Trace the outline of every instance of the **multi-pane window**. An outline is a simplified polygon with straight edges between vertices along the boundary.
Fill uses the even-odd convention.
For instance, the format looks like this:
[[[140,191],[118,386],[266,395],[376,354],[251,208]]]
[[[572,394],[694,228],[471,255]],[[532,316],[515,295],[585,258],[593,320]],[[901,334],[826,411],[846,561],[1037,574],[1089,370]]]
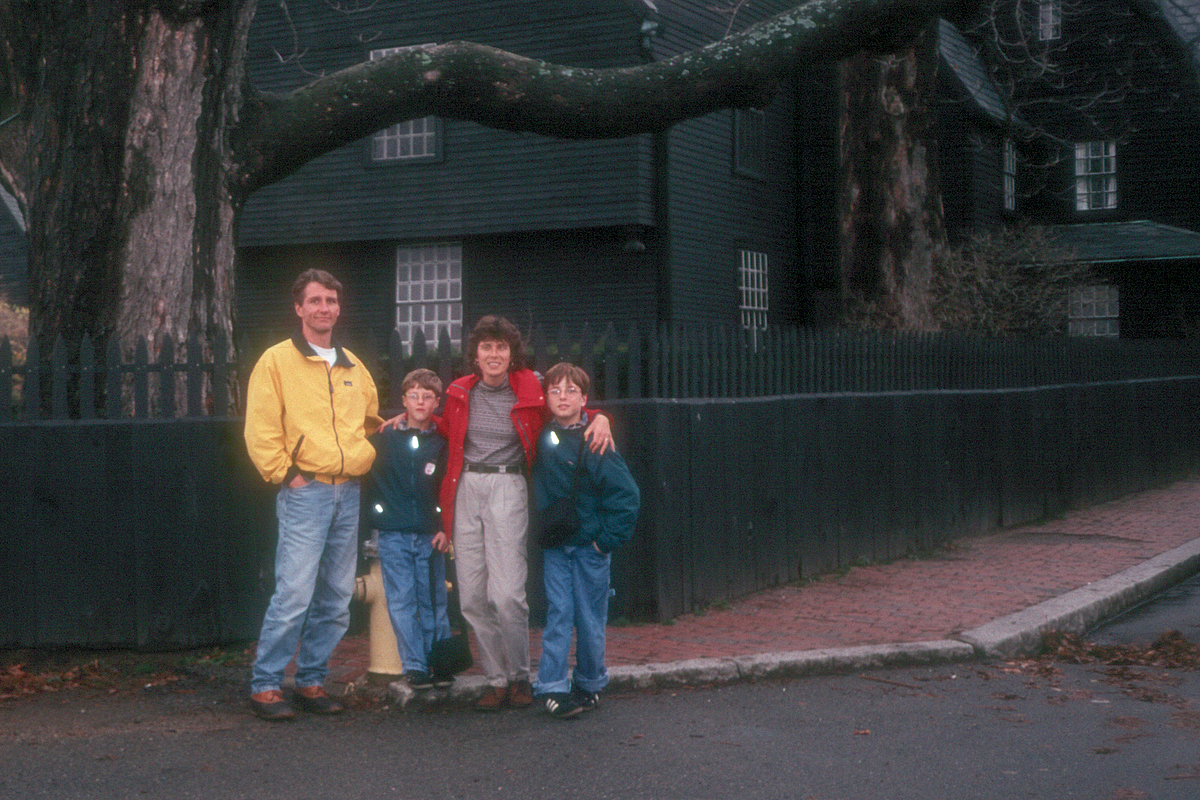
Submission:
[[[1109,285],[1092,285],[1071,290],[1069,302],[1069,334],[1080,336],[1109,336],[1114,337],[1119,335],[1119,291],[1117,286]]]
[[[761,331],[767,327],[768,298],[768,254],[741,249],[739,253],[739,263],[740,319],[743,328],[752,331]]]
[[[414,159],[428,160],[438,158],[438,120],[434,115],[402,122],[374,134],[371,141],[371,157],[373,161],[416,160]],[[403,48],[388,48],[371,51],[370,60],[377,60],[397,52]]]
[[[762,110],[748,109],[734,109],[733,125],[734,129],[734,173],[755,177],[763,177],[766,173],[766,116]]]
[[[1115,142],[1111,140],[1075,143],[1076,211],[1111,209],[1117,208],[1117,184]]]
[[[1003,161],[1003,202],[1005,211],[1016,211],[1016,183],[1017,161],[1015,145],[1012,139],[1005,138],[1004,142]]]
[[[437,243],[397,247],[396,259],[396,326],[406,347],[411,347],[415,331],[422,330],[426,341],[431,347],[435,346],[442,328],[446,328],[452,342],[460,342],[462,334],[462,253],[460,243]]]
[[[1038,32],[1040,41],[1058,40],[1062,34],[1062,0],[1042,0],[1038,5]]]

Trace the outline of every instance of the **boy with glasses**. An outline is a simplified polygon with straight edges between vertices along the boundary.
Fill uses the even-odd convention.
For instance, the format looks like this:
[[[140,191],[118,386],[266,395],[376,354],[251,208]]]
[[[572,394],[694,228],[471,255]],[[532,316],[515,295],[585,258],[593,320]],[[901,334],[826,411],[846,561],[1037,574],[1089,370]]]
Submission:
[[[401,385],[406,418],[395,427],[387,427],[371,438],[378,454],[372,470],[373,490],[369,505],[374,529],[378,530],[378,551],[390,619],[398,641],[408,686],[416,691],[450,686],[454,676],[430,675],[428,656],[434,642],[451,636],[447,612],[444,558],[433,556],[434,550],[444,554],[449,548],[449,539],[442,530],[436,500],[446,461],[446,442],[437,432],[432,416],[440,401],[443,384],[433,371],[419,368],[406,375]]]
[[[575,536],[559,546],[544,549],[544,586],[549,603],[534,693],[553,717],[567,719],[598,707],[600,690],[609,682],[605,662],[605,640],[610,590],[611,553],[627,541],[633,533],[640,505],[640,492],[625,462],[614,448],[599,455],[582,446],[582,436],[589,417],[586,407],[590,378],[582,368],[563,362],[549,368],[544,381],[546,404],[552,417],[539,436],[532,483],[535,508],[543,512],[555,499],[574,496],[580,524]],[[574,629],[576,642],[574,673],[568,672],[568,657]]]

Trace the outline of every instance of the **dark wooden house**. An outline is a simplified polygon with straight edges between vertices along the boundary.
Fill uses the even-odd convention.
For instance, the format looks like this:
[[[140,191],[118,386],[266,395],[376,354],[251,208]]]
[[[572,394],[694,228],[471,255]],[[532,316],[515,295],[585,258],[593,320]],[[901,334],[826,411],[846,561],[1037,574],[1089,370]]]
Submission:
[[[1132,337],[1180,337],[1200,334],[1200,203],[1193,197],[1200,182],[1200,162],[1192,153],[1200,139],[1200,0],[1097,0],[1083,4],[1060,0],[1010,0],[978,30],[968,30],[950,50],[959,54],[958,65],[968,62],[962,43],[981,55],[986,75],[975,76],[972,90],[993,122],[991,136],[956,137],[950,129],[942,134],[942,152],[947,178],[944,193],[948,224],[960,231],[1020,220],[1052,226],[1058,239],[1080,261],[1095,265],[1096,283],[1075,293],[1071,306],[1072,333]],[[1000,53],[992,22],[1009,45]]]
[[[404,123],[311,162],[289,178],[257,192],[245,209],[240,232],[237,309],[241,326],[258,330],[292,324],[287,286],[299,269],[315,263],[327,267],[348,284],[347,326],[383,335],[397,325],[406,337],[420,325],[428,335],[448,324],[454,340],[482,313],[503,313],[525,328],[540,324],[552,335],[561,323],[615,322],[648,330],[660,323],[795,324],[805,320],[797,259],[798,142],[795,92],[787,88],[764,110],[725,111],[682,123],[663,134],[584,142],[497,131],[459,120],[430,118]],[[641,0],[524,0],[419,4],[381,0],[350,12],[321,1],[261,5],[254,23],[249,64],[256,84],[280,92],[397,47],[456,39],[476,41],[547,61],[583,67],[628,67],[699,47],[791,5],[783,0],[750,4],[734,14],[701,2],[672,2],[659,9]]]

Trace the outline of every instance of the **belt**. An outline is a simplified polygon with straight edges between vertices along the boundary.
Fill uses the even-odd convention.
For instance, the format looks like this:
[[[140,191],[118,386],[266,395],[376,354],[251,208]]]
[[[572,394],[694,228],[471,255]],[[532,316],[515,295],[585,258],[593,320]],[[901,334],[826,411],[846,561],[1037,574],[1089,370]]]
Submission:
[[[357,480],[357,476],[316,474],[304,471],[298,473],[308,481],[315,481],[331,485],[337,485],[350,482]]]
[[[475,464],[465,463],[462,469],[467,472],[472,472],[496,474],[513,474],[521,472],[523,465],[519,464],[511,465],[497,465]]]

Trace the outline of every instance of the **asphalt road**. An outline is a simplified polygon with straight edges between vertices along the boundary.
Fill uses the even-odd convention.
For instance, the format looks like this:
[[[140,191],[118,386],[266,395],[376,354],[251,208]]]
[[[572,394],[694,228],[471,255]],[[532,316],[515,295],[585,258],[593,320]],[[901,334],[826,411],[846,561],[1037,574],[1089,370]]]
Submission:
[[[481,715],[458,707],[402,710],[374,703],[337,718],[303,717],[290,724],[266,724],[251,717],[243,705],[244,675],[217,671],[172,683],[112,693],[77,690],[0,703],[0,798],[504,798],[737,798],[795,798],[819,800],[1011,800],[1021,798],[1112,800],[1193,800],[1200,795],[1200,670],[1013,660],[609,696],[600,710],[566,723],[533,711]],[[1200,586],[1189,585],[1099,630],[1088,638],[1148,642],[1170,627],[1196,637],[1200,613]]]

